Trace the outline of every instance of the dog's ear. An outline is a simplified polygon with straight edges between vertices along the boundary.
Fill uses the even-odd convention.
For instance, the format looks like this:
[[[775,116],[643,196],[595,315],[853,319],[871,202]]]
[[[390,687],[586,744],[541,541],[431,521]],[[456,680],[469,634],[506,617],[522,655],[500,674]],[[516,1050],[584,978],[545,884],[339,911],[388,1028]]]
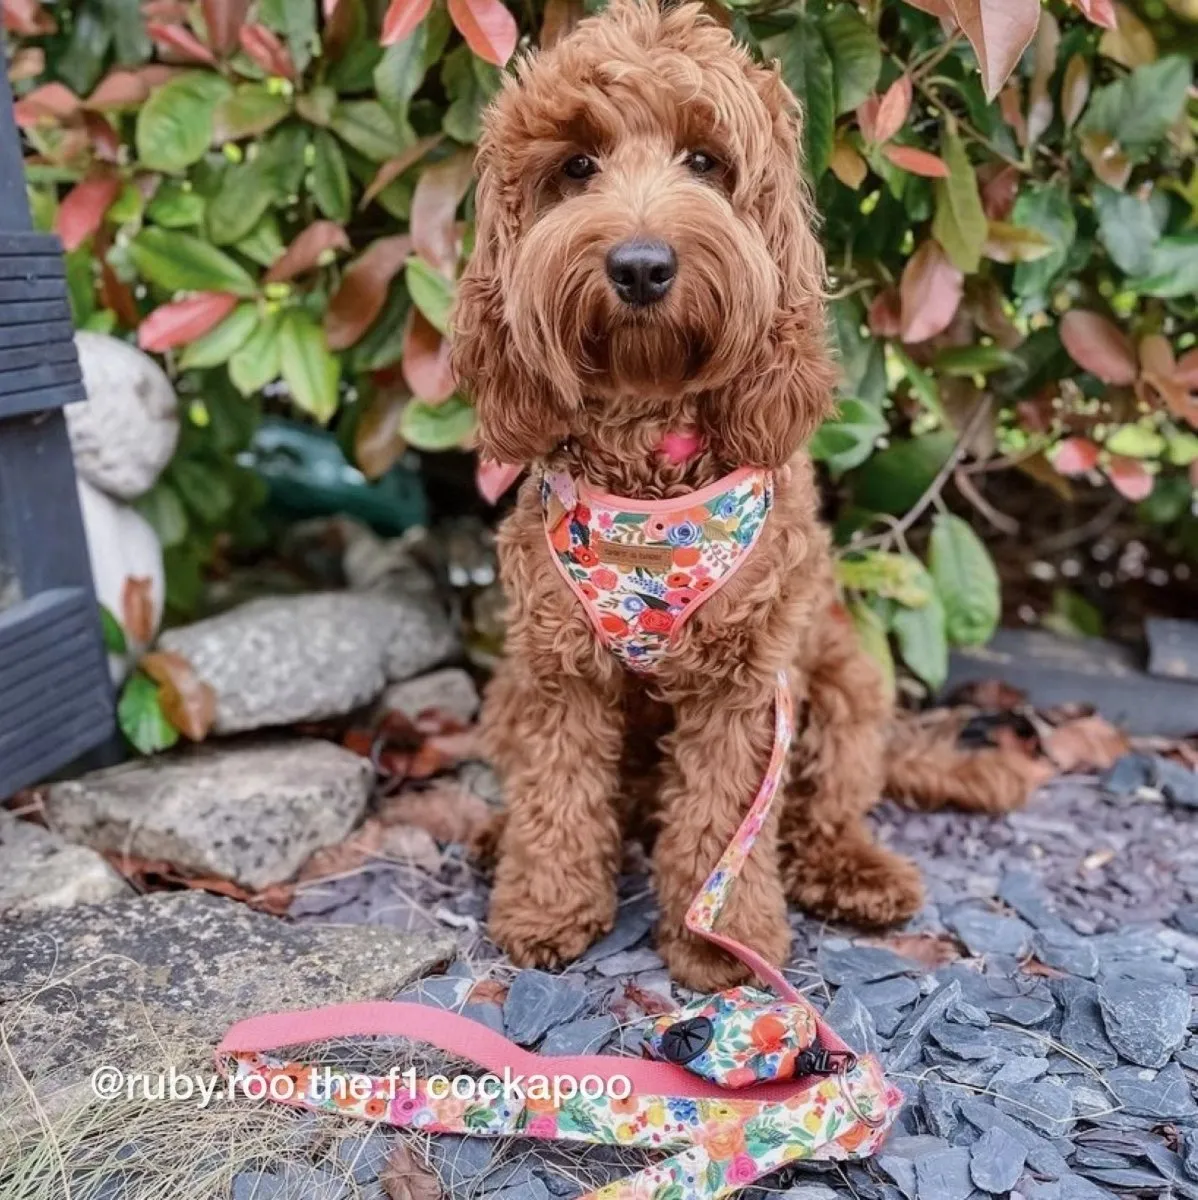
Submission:
[[[477,159],[476,226],[474,251],[459,283],[452,321],[452,359],[456,376],[472,397],[478,416],[482,456],[504,463],[525,463],[548,454],[568,432],[568,414],[564,398],[543,378],[519,360],[505,315],[503,288],[519,233],[519,214],[504,197],[486,138]]]
[[[709,410],[708,435],[726,461],[744,465],[775,467],[784,464],[832,410],[837,372],[829,351],[824,304],[825,286],[824,254],[814,230],[814,209],[809,189],[801,173],[798,146],[798,106],[776,71],[753,68],[754,82],[772,123],[767,143],[758,142],[759,153],[752,153],[742,184],[779,274],[778,307],[754,366],[745,372],[743,386],[730,388]]]

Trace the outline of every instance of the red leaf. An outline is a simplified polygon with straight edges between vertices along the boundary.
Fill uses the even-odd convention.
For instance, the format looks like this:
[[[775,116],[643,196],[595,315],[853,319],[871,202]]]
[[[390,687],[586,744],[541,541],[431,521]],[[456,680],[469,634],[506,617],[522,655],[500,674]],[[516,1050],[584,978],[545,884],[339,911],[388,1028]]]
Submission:
[[[245,18],[249,5],[249,0],[201,0],[201,6],[209,42],[213,49],[222,56],[226,56],[233,51],[238,44],[238,35]]]
[[[432,0],[391,0],[383,21],[381,41],[384,46],[400,42],[407,38],[427,15],[431,7]]]
[[[1044,751],[1060,771],[1105,770],[1131,748],[1125,735],[1102,716],[1092,715],[1069,721],[1056,727],[1044,739]]]
[[[954,5],[955,0],[906,0],[911,6],[943,20],[956,21]]]
[[[514,17],[499,0],[448,0],[448,10],[454,24],[462,34],[469,47],[479,58],[498,66],[504,66],[515,50],[520,32]]]
[[[431,135],[418,140],[398,155],[382,163],[364,193],[359,208],[364,209],[391,183],[417,162],[431,149],[440,143],[443,139],[442,135]]]
[[[1110,481],[1117,491],[1128,500],[1139,502],[1147,498],[1153,491],[1155,478],[1141,461],[1123,456],[1113,456],[1106,469]]]
[[[1113,30],[1117,29],[1117,15],[1113,0],[1072,0],[1076,5],[1091,22],[1106,29]]]
[[[339,288],[330,299],[324,322],[329,349],[342,351],[355,344],[373,323],[384,306],[390,282],[403,267],[411,252],[411,239],[407,234],[377,239],[345,269]]]
[[[414,307],[409,314],[404,343],[402,365],[404,379],[415,396],[429,403],[441,403],[453,393],[455,382],[450,363],[450,342]]]
[[[890,145],[884,148],[883,153],[894,165],[913,174],[930,178],[947,178],[950,173],[948,166],[936,155],[910,146]]]
[[[1177,381],[1193,390],[1198,389],[1198,349],[1192,349],[1183,355],[1177,362],[1175,374]]]
[[[93,151],[98,159],[113,164],[119,163],[122,145],[119,133],[107,119],[97,113],[88,111],[83,114],[83,125],[91,141]]]
[[[156,651],[143,657],[137,666],[159,685],[159,699],[163,714],[174,728],[192,741],[202,741],[210,731],[216,715],[216,695],[212,687],[198,676],[192,666],[182,655],[167,651]]]
[[[467,190],[473,175],[473,154],[462,151],[421,171],[411,203],[410,226],[413,250],[439,273],[451,279],[455,277],[458,257],[456,221],[456,210]]]
[[[476,466],[476,486],[482,498],[492,505],[496,504],[521,475],[526,467],[522,464],[505,464],[479,459]]]
[[[868,325],[873,336],[881,338],[894,338],[899,336],[901,331],[901,302],[898,290],[893,287],[887,287],[876,295],[870,306],[868,314]]]
[[[55,220],[55,229],[68,252],[76,249],[95,233],[102,223],[105,213],[120,193],[122,185],[117,177],[105,174],[90,177],[75,185],[61,202]]]
[[[186,61],[197,62],[215,67],[217,61],[211,50],[200,42],[191,31],[181,24],[162,24],[149,21],[146,25],[146,32],[159,48],[171,51]]]
[[[155,632],[155,621],[153,591],[153,582],[150,577],[128,576],[123,582],[121,597],[121,623],[131,641],[144,645],[151,641]]]
[[[119,278],[104,256],[97,254],[100,259],[100,279],[98,291],[102,306],[113,311],[122,325],[130,329],[136,328],[141,320],[141,314],[131,288]]]
[[[357,424],[354,439],[354,460],[367,479],[374,480],[383,476],[392,468],[406,448],[399,427],[402,415],[410,399],[409,393],[401,386],[386,386],[380,385],[380,389],[370,401]]]
[[[1099,447],[1087,438],[1079,437],[1070,437],[1060,443],[1053,457],[1053,463],[1057,471],[1066,475],[1081,475],[1097,466],[1099,455]]]
[[[241,28],[239,36],[241,45],[246,54],[268,74],[292,80],[296,79],[296,70],[290,53],[273,31],[260,24],[251,24]]]
[[[1059,330],[1061,340],[1070,356],[1080,366],[1108,384],[1117,385],[1129,385],[1135,382],[1138,374],[1138,363],[1132,344],[1125,334],[1104,317],[1092,312],[1077,309],[1067,312],[1061,319]]]
[[[54,19],[45,11],[38,0],[2,0],[0,7],[3,11],[4,27],[8,32],[25,37],[46,35],[56,32],[57,25]]]
[[[98,110],[110,108],[134,108],[144,102],[150,93],[150,87],[146,80],[137,72],[126,70],[116,70],[111,72],[99,83],[85,102],[85,106],[89,109]]]
[[[43,85],[34,89],[13,105],[13,112],[17,125],[23,128],[46,122],[60,121],[70,117],[79,111],[81,100],[63,84],[55,82]]]
[[[1019,188],[1021,177],[1020,169],[1012,165],[1005,165],[982,185],[981,194],[984,212],[989,221],[1006,221],[1012,212]]]
[[[919,247],[906,265],[900,283],[902,340],[908,343],[922,342],[946,329],[955,315],[963,294],[964,276],[950,261],[940,245],[932,238]]]
[[[319,220],[306,228],[296,237],[266,274],[265,281],[269,283],[289,280],[302,273],[321,265],[320,259],[327,251],[336,250],[348,251],[350,247],[349,239],[342,227],[333,221]]]
[[[981,69],[983,85],[988,99],[993,101],[1012,72],[1037,31],[1041,11],[1040,0],[955,0],[957,21],[973,47]]]
[[[868,140],[883,143],[888,141],[898,133],[906,122],[912,104],[913,90],[910,77],[905,74],[893,83],[881,99],[877,108],[872,137],[867,134]]]
[[[138,329],[138,344],[145,351],[160,352],[190,343],[209,331],[227,316],[237,304],[237,297],[228,293],[204,292],[186,299],[165,304],[157,308],[142,321]]]

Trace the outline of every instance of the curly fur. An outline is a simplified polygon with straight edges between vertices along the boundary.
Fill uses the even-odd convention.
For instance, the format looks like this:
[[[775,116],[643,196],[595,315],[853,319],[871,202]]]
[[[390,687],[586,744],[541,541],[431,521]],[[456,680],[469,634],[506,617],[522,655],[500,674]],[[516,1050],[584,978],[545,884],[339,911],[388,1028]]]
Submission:
[[[549,460],[606,491],[654,499],[683,493],[742,465],[779,469],[776,508],[743,568],[677,633],[668,659],[651,679],[630,677],[597,641],[583,611],[550,563],[535,482],[526,482],[499,536],[502,576],[510,603],[506,657],[485,697],[484,734],[508,796],[490,917],[491,933],[519,964],[555,965],[578,956],[613,923],[624,825],[630,807],[653,806],[660,950],[676,980],[707,990],[742,980],[742,966],[684,930],[685,911],[740,821],[769,760],[775,673],[788,669],[801,717],[784,802],[757,844],[721,918],[722,929],[780,963],[788,951],[787,898],[816,913],[871,926],[901,921],[921,906],[922,886],[916,867],[876,844],[862,819],[881,794],[891,706],[883,681],[836,604],[828,535],[818,522],[818,495],[803,443],[832,408],[835,373],[824,338],[824,262],[798,163],[798,108],[776,72],[759,66],[694,4],[665,11],[631,0],[618,0],[553,48],[522,62],[487,114],[478,160],[477,246],[460,286],[455,321],[455,364],[477,403],[483,454],[504,461]],[[621,305],[604,275],[608,248],[634,235],[660,237],[675,246],[680,269],[668,297],[647,310]],[[704,449],[684,464],[671,463],[655,451],[664,433],[688,426],[703,433]],[[578,152],[594,156],[601,169],[583,184],[567,179],[561,165]],[[694,149],[715,156],[719,170],[697,177],[684,159]]]

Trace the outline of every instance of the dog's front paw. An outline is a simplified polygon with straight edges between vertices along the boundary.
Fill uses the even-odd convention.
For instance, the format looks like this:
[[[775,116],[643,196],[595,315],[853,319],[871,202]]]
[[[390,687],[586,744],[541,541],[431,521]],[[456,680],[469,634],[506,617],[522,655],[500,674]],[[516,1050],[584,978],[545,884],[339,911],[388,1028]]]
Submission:
[[[919,911],[925,899],[921,872],[913,862],[869,841],[854,839],[819,847],[820,852],[805,857],[796,864],[789,889],[790,899],[809,913],[859,926],[880,928],[901,924]]]
[[[711,943],[687,930],[669,930],[663,926],[658,933],[658,949],[673,980],[699,992],[715,992],[743,984],[753,979],[753,972],[734,957]],[[737,920],[738,912],[734,909],[717,922],[719,932],[740,942],[776,965],[784,964],[789,954],[792,933],[784,917],[777,919]]]
[[[518,967],[557,968],[580,957],[591,944],[612,928],[617,902],[614,887],[601,894],[572,893],[568,900],[548,904],[532,895],[518,879],[503,879],[502,865],[492,896],[488,924],[490,935]],[[563,886],[563,896],[571,885]]]

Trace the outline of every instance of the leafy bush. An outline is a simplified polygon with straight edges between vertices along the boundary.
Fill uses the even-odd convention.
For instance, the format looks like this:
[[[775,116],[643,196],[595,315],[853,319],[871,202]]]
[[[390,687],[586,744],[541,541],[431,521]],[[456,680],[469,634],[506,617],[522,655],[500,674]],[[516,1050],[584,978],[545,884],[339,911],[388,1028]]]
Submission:
[[[930,685],[943,680],[948,643],[983,642],[999,618],[998,578],[972,526],[946,509],[944,491],[1003,526],[980,486],[994,470],[1013,470],[1056,489],[1107,485],[1198,547],[1193,495],[1198,484],[1198,359],[1194,329],[1198,283],[1198,176],[1188,101],[1198,13],[1193,0],[1147,0],[1140,15],[1113,0],[971,0],[794,0],[709,4],[758,55],[774,57],[805,109],[805,141],[833,277],[832,328],[844,365],[844,404],[813,445],[835,488],[845,596],[866,640],[887,663],[892,635],[908,665]],[[234,465],[261,405],[290,406],[336,428],[370,478],[385,472],[405,444],[430,452],[470,443],[474,414],[449,375],[445,337],[455,278],[470,244],[470,145],[516,40],[550,42],[582,15],[579,0],[521,6],[519,26],[498,0],[393,0],[263,0],[86,0],[70,7],[3,0],[36,217],[65,241],[76,317],[84,326],[129,333],[164,358],[188,399],[190,421],[179,459],[143,507],[169,547],[172,587],[186,601],[218,531],[254,505],[255,487]],[[926,567],[908,550],[932,516]]]

